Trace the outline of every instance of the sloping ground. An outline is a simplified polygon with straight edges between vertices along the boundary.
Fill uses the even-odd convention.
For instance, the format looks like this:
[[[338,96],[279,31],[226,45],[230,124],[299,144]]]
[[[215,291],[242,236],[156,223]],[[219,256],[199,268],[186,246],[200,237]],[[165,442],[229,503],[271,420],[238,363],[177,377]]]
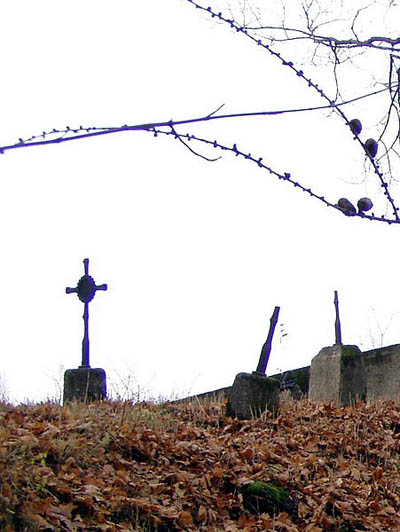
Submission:
[[[181,405],[134,405],[108,402],[67,407],[50,404],[12,407],[0,406],[0,531],[131,531],[135,530],[266,531],[351,532],[357,530],[400,531],[400,404],[388,402],[370,406],[359,404],[351,408],[337,408],[331,405],[315,405],[303,402],[285,404],[276,420],[269,414],[258,420],[238,421],[224,417],[224,405],[213,403]],[[254,480],[271,482],[286,489],[298,502],[298,515],[291,517],[285,512],[275,515],[250,513],[244,510],[240,486]]]

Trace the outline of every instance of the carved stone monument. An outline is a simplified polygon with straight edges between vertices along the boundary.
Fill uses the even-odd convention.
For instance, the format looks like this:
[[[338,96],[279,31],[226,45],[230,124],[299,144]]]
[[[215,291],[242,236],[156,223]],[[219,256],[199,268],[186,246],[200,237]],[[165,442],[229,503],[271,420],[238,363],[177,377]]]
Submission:
[[[66,293],[77,293],[78,297],[84,304],[84,312],[83,316],[84,324],[84,335],[82,345],[82,364],[76,369],[70,369],[65,371],[64,378],[64,389],[63,400],[64,404],[74,400],[85,402],[104,399],[106,396],[106,375],[104,370],[100,368],[91,368],[89,362],[89,304],[94,297],[97,290],[107,290],[107,284],[96,285],[93,279],[88,273],[89,267],[89,259],[84,259],[84,268],[85,274],[81,278],[75,288],[66,287]]]

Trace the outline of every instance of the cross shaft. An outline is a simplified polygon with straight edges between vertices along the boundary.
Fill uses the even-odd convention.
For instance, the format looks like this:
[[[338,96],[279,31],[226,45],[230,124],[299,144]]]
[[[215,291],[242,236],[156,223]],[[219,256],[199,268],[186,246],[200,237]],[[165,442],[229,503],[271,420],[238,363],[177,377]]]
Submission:
[[[82,345],[82,365],[79,367],[90,368],[89,359],[90,344],[89,341],[89,303],[94,297],[97,290],[101,290],[103,291],[107,290],[107,284],[96,285],[93,279],[89,274],[89,259],[87,258],[83,260],[85,274],[79,281],[75,288],[67,287],[66,289],[66,293],[77,293],[78,297],[84,304],[84,312],[83,316],[84,324],[84,335]]]

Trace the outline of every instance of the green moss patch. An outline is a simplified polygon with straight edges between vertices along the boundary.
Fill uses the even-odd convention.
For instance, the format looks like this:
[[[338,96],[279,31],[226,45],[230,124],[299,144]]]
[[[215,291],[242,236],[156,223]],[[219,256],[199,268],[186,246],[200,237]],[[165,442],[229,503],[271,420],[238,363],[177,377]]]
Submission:
[[[255,482],[247,487],[247,492],[249,495],[262,496],[268,495],[273,501],[277,502],[281,502],[287,498],[287,495],[284,489],[273,484],[264,482]]]

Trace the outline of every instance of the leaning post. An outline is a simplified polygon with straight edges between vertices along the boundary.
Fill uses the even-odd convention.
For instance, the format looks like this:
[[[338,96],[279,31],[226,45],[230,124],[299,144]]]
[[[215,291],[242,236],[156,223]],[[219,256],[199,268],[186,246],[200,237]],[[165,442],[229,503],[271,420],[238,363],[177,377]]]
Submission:
[[[248,419],[254,416],[259,416],[266,408],[275,414],[277,411],[277,402],[280,385],[279,380],[266,377],[266,370],[271,350],[274,332],[278,319],[280,307],[275,308],[270,320],[270,326],[267,339],[263,346],[256,371],[249,373],[242,372],[236,375],[226,407],[226,414],[231,417],[237,417],[243,419]]]
[[[275,329],[278,319],[279,315],[280,307],[276,306],[272,315],[270,319],[270,326],[267,338],[262,348],[257,368],[254,373],[261,375],[265,375],[272,347],[272,342]]]

